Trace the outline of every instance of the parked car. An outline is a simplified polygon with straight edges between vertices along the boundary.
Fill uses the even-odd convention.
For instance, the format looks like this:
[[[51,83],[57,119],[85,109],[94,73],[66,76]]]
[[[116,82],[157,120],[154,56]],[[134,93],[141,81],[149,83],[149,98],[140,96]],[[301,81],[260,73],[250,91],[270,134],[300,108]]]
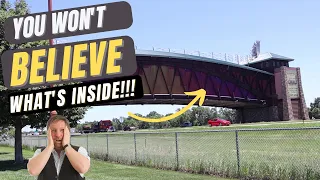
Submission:
[[[217,118],[212,119],[208,120],[209,127],[210,126],[228,126],[232,123],[230,121],[223,119]]]
[[[134,131],[138,128],[131,126],[133,127],[127,126],[126,126],[122,129],[125,131]]]
[[[114,126],[110,126],[108,131],[112,132],[116,132],[116,130]]]
[[[92,131],[92,125],[90,124],[84,124],[82,127],[81,133],[91,133]]]
[[[181,124],[181,127],[192,127],[192,123],[190,122],[185,122]]]

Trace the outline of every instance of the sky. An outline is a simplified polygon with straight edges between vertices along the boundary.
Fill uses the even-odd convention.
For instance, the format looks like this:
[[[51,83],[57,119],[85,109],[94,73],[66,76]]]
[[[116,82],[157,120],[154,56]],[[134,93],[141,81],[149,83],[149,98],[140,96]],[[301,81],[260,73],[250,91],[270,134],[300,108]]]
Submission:
[[[254,41],[260,40],[261,44],[261,53],[270,52],[295,59],[290,65],[292,67],[301,67],[303,89],[308,108],[316,97],[320,97],[320,84],[317,78],[320,76],[319,68],[320,64],[319,60],[320,24],[318,7],[320,6],[320,1],[314,0],[305,1],[293,0],[261,0],[257,1],[251,0],[244,0],[240,1],[234,0],[160,0],[156,1],[144,0],[128,0],[132,8],[133,14],[133,24],[129,29],[70,37],[59,39],[62,42],[69,42],[127,35],[133,38],[136,47],[140,49],[152,49],[152,47],[160,48],[183,49],[192,51],[239,54],[244,55],[249,55]],[[151,111],[155,110],[162,114],[174,112],[177,108],[183,106],[163,105],[129,105],[127,106],[111,106],[94,107],[87,112],[84,119],[80,122],[116,118],[114,117],[127,116],[127,112],[139,113],[145,115]],[[52,0],[54,10],[99,4],[113,2],[117,1],[95,0],[76,0],[71,1],[65,0]],[[26,0],[32,13],[44,12],[48,10],[48,6],[47,1]]]

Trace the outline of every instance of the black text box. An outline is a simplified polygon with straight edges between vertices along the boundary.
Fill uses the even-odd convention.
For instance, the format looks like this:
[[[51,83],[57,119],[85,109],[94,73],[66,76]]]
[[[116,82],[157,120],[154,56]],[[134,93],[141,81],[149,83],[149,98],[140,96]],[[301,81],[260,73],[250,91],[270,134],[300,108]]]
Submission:
[[[53,39],[56,38],[71,36],[87,34],[100,32],[117,30],[129,28],[133,22],[132,12],[130,4],[124,1],[110,3],[66,9],[31,14],[20,16],[16,16],[10,17],[6,20],[4,25],[5,29],[5,39],[10,43],[17,44],[32,41]],[[55,32],[57,29],[56,22],[62,22],[61,25],[65,22],[65,26],[60,27],[65,27],[64,32],[59,33],[59,31]],[[76,21],[68,21],[70,16],[70,20],[75,19],[79,19]],[[85,24],[85,19],[87,19],[87,27]],[[21,22],[21,29],[14,27],[19,27]],[[42,19],[46,21],[39,21]],[[55,21],[58,19],[62,21]],[[42,23],[44,23],[42,27]]]
[[[53,84],[64,84],[70,82],[79,82],[133,75],[137,69],[137,65],[133,40],[127,36],[120,36],[122,37],[117,37],[61,44],[32,48],[11,50],[4,52],[1,58],[2,64],[4,83],[5,86],[10,89],[20,89],[41,86],[47,86]]]
[[[109,102],[113,102],[127,100],[132,100],[142,98],[144,94],[143,89],[142,80],[139,75],[135,75],[130,77],[130,76],[112,79],[95,81],[73,85],[62,86],[56,87],[37,90],[17,92],[9,95],[10,111],[11,115],[18,115],[56,110],[77,107],[92,106],[96,105],[105,104]]]

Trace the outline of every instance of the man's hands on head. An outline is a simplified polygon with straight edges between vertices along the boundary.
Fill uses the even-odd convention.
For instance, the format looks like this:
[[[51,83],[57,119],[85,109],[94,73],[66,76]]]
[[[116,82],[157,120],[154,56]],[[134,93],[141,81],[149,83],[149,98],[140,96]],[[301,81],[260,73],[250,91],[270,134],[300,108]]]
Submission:
[[[51,130],[50,126],[47,130],[48,145],[48,148],[52,150],[53,148],[54,150],[54,143],[51,132]]]
[[[65,148],[66,156],[67,156],[71,164],[75,169],[78,172],[82,174],[84,174],[89,170],[90,166],[90,160],[86,157],[84,156],[80,153],[74,150],[72,147],[69,146]],[[62,145],[65,146],[66,144],[70,145],[70,131],[68,127],[66,126],[64,130],[64,136],[62,141]]]
[[[62,142],[62,146],[64,146],[68,144],[69,146],[70,142],[70,132],[67,126],[64,128],[64,134]]]
[[[28,172],[33,176],[38,176],[41,172],[45,166],[49,159],[52,151],[54,148],[54,142],[52,136],[50,127],[48,127],[47,132],[48,144],[46,148],[40,153],[36,156],[30,159],[29,160],[27,166]]]
[[[57,115],[57,111],[51,111],[50,113],[50,117],[51,116]]]

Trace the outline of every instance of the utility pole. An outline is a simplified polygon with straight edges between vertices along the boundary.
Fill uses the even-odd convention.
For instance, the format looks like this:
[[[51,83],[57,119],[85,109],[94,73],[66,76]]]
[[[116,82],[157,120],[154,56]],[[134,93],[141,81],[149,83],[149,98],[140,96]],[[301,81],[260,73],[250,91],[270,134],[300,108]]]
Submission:
[[[52,0],[48,0],[48,12],[51,12],[52,10]],[[50,39],[50,45],[53,45],[53,39]]]
[[[51,12],[52,10],[52,0],[48,0],[48,12]],[[51,111],[50,114],[50,116],[55,115],[58,113],[55,111]],[[50,45],[53,45],[53,39],[50,39],[49,41]],[[53,85],[50,85],[50,87],[53,87]]]

